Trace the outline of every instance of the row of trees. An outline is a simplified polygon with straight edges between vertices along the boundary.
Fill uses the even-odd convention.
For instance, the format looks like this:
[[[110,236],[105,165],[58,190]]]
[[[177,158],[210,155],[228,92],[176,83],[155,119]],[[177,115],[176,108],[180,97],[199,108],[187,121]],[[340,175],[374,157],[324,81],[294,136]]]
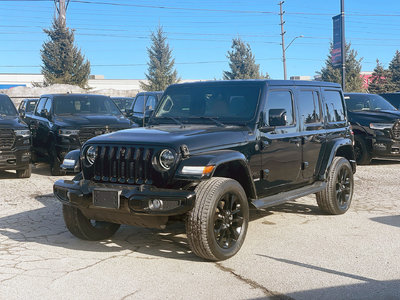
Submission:
[[[80,50],[74,45],[74,31],[66,27],[65,23],[54,20],[52,28],[44,31],[50,37],[49,41],[45,42],[41,51],[41,55],[43,63],[42,70],[45,79],[43,84],[48,85],[59,83],[66,83],[86,87],[90,71],[90,63],[82,54]],[[175,62],[165,34],[160,26],[151,35],[152,46],[147,49],[149,58],[148,71],[145,75],[148,83],[141,82],[141,88],[148,91],[153,90],[164,90],[168,85],[181,81],[174,66]],[[256,79],[269,78],[268,73],[262,74],[249,45],[239,38],[233,38],[231,48],[227,54],[230,70],[223,72],[223,79],[227,80],[238,79]],[[371,83],[368,92],[375,93],[391,92],[400,90],[400,52],[398,50],[386,70],[378,60],[374,70]],[[357,53],[348,43],[345,48],[346,66],[346,92],[363,92],[363,81],[360,75],[362,58],[357,58]],[[325,61],[325,65],[318,73],[324,81],[341,83],[341,69],[332,65],[330,53]]]

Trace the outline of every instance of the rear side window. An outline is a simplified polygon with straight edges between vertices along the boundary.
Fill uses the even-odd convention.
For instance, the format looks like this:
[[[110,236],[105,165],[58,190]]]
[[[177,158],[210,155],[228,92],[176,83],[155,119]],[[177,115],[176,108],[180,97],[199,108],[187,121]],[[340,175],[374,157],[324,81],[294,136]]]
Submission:
[[[345,115],[342,97],[339,91],[331,91],[327,90],[329,91],[324,91],[325,105],[325,111],[327,119],[327,121],[331,123],[334,122],[341,122],[345,121]]]
[[[299,105],[300,115],[302,118],[304,123],[306,124],[319,123],[321,122],[321,118],[319,98],[319,93],[315,91],[309,90],[302,90],[299,94]]]
[[[285,109],[286,113],[286,126],[291,126],[295,124],[295,121],[293,111],[293,100],[292,93],[289,91],[278,90],[280,91],[270,91],[268,94],[267,101],[266,110],[265,110],[268,117],[270,110],[281,109]]]

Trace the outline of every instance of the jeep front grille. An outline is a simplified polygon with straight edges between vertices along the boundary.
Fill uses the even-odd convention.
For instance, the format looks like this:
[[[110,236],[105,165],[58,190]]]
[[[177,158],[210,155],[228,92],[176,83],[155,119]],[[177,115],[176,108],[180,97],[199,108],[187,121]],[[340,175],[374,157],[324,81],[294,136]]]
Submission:
[[[13,147],[15,139],[15,135],[13,130],[11,129],[0,129],[0,149],[10,149]]]
[[[394,139],[399,140],[400,140],[400,121],[397,121],[394,125],[392,130],[393,136]]]
[[[120,130],[122,129],[116,128],[101,127],[95,128],[86,128],[84,127],[79,130],[79,140],[82,146],[87,140],[99,135],[116,131]]]
[[[153,148],[144,147],[118,146],[113,146],[99,145],[95,147],[97,155],[94,164],[94,175],[93,180],[99,182],[103,182],[135,184],[153,184],[153,179],[152,181],[154,170],[152,164],[153,156],[155,152]]]

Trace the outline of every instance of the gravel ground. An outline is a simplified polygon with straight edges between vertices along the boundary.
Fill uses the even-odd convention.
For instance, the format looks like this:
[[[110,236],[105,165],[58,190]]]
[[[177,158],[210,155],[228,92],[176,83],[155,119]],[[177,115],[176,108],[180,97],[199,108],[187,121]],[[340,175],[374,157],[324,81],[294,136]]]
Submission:
[[[215,263],[203,261],[192,254],[188,247],[183,225],[177,224],[164,230],[155,230],[123,226],[111,240],[96,242],[81,241],[72,236],[64,226],[60,204],[52,195],[52,183],[60,177],[50,177],[47,164],[35,165],[31,179],[16,179],[14,172],[0,172],[0,299],[186,299],[190,298],[209,299],[400,299],[400,214],[399,185],[400,163],[394,162],[375,161],[369,166],[359,166],[355,178],[355,189],[352,207],[345,215],[333,216],[321,214],[316,205],[315,197],[310,196],[263,211],[251,211],[251,221],[244,246],[236,256],[226,261]]]

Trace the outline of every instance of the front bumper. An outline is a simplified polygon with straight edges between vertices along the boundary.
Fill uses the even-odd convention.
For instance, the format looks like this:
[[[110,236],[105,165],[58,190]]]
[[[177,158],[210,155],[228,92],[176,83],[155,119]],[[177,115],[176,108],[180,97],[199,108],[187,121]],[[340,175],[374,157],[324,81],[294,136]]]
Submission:
[[[400,159],[400,141],[385,137],[375,137],[371,139],[372,152],[372,156],[375,158],[395,158]]]
[[[161,189],[150,186],[140,185],[142,186],[130,186],[114,184],[99,184],[84,180],[79,181],[63,180],[58,180],[53,187],[54,194],[63,204],[75,206],[87,212],[96,212],[99,214],[112,211],[116,215],[126,215],[167,216],[181,215],[192,209],[195,201],[195,192],[193,191],[166,189]],[[111,203],[107,203],[103,206],[98,206],[98,202],[94,202],[93,191],[117,192],[119,200],[117,198],[118,206]],[[103,204],[108,201],[117,201],[114,199],[106,197],[102,199]],[[160,205],[154,205],[155,202]]]
[[[25,148],[21,148],[10,150],[4,150],[0,151],[0,170],[17,170],[26,169],[29,165],[31,158],[30,148],[28,147],[23,147]]]

